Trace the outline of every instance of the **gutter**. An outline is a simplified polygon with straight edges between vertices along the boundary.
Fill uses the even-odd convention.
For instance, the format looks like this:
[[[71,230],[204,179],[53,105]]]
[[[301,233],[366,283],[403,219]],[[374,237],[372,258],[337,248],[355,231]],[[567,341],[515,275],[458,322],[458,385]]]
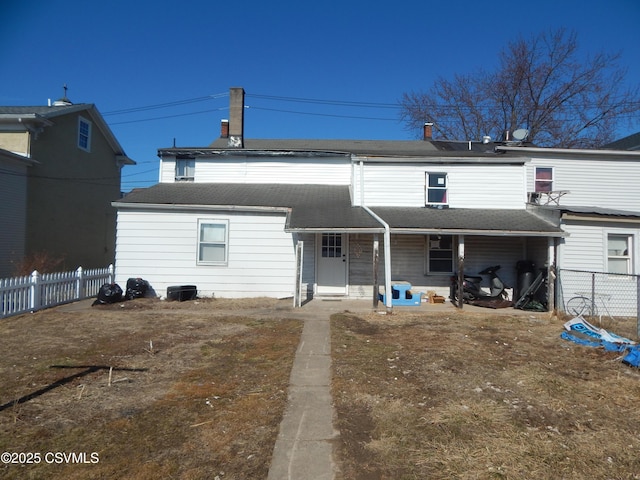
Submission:
[[[461,229],[446,229],[412,228],[393,228],[393,233],[400,234],[417,234],[422,235],[426,234],[451,235],[493,236],[542,237],[565,237],[569,235],[566,232],[560,231],[555,232],[545,231],[515,230],[483,230]]]
[[[601,156],[624,158],[631,160],[637,160],[640,156],[640,152],[636,151],[599,149],[577,149],[557,148],[516,146],[512,147],[508,146],[496,146],[495,149],[498,152],[505,152],[530,154],[533,153],[551,155],[555,154],[593,156],[603,157]]]
[[[385,281],[385,304],[387,313],[392,313],[392,308],[391,267],[391,253],[390,226],[383,219],[373,212],[370,208],[365,205],[364,198],[364,163],[362,159],[359,161],[360,167],[360,187],[361,207],[371,216],[383,226],[384,230],[384,259]]]

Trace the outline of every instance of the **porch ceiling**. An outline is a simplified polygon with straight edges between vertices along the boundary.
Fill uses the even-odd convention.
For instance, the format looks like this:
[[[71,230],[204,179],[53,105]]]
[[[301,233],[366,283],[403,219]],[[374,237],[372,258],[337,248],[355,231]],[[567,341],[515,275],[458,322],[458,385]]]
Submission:
[[[424,207],[419,208],[403,207],[370,207],[373,211],[388,223],[393,233],[442,233],[480,235],[541,236],[565,236],[564,232],[557,226],[545,220],[526,210],[450,208],[441,209]]]

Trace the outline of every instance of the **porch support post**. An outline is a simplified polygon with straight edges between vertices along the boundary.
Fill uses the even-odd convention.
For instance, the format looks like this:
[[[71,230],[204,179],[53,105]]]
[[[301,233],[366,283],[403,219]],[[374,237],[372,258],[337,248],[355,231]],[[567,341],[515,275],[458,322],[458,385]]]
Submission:
[[[463,308],[463,300],[464,294],[463,290],[464,276],[464,263],[465,251],[464,244],[464,235],[458,235],[458,269],[457,290],[458,294],[457,303],[457,307],[461,309]]]
[[[302,283],[303,269],[304,247],[304,241],[298,240],[296,244],[295,251],[295,263],[296,265],[295,282],[293,305],[294,308],[298,308],[302,306]]]
[[[547,311],[554,312],[555,310],[555,294],[556,278],[555,267],[556,263],[555,256],[555,239],[552,237],[548,237],[548,254],[547,283],[547,300],[548,304]]]
[[[378,273],[379,263],[379,238],[378,234],[374,234],[373,239],[373,256],[372,260],[373,276],[373,307],[377,308],[379,301],[379,277]]]

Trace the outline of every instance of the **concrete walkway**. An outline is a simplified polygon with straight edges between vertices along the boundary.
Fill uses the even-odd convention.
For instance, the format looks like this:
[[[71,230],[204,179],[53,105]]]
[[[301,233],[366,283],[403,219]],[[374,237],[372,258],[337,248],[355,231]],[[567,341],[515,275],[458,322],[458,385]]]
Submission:
[[[313,302],[314,306],[307,306],[297,311],[304,319],[304,325],[299,346],[295,357],[290,379],[288,402],[274,449],[272,461],[268,476],[268,480],[330,480],[334,478],[336,469],[333,457],[333,447],[332,440],[338,435],[333,426],[334,411],[330,389],[331,381],[331,365],[330,314],[346,310],[341,301],[326,305],[322,302]],[[361,307],[366,302],[359,302]]]
[[[304,326],[291,373],[288,402],[274,449],[268,480],[333,480],[338,469],[333,457],[333,441],[340,434],[333,427],[334,412],[331,391],[331,355],[330,316],[335,313],[346,312],[371,312],[375,310],[370,300],[314,300],[303,307],[295,310],[295,316],[304,320]],[[443,304],[414,307],[400,307],[393,310],[438,314],[446,313],[454,315],[463,313],[448,302]],[[495,310],[465,305],[464,313],[501,314],[532,314],[511,308]],[[377,311],[385,310],[381,303]]]

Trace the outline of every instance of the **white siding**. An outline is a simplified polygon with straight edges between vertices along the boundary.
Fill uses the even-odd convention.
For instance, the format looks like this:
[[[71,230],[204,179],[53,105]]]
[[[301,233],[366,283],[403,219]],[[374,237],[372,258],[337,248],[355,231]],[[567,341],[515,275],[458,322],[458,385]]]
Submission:
[[[2,169],[5,173],[0,174],[0,202],[2,209],[0,216],[0,261],[0,278],[13,276],[13,266],[12,261],[20,262],[24,255],[26,228],[27,176],[27,166],[17,164],[12,161],[0,163]]]
[[[565,222],[563,227],[570,235],[560,245],[558,249],[559,265],[564,269],[591,272],[607,272],[608,268],[607,253],[607,239],[609,234],[623,234],[633,236],[632,245],[633,249],[631,256],[634,270],[630,273],[638,274],[640,270],[640,228],[632,228],[636,225],[617,223],[588,223],[576,221]],[[604,301],[607,308],[612,315],[630,316],[636,314],[637,280],[633,277],[606,275],[594,275],[596,284],[592,286],[592,277],[588,274],[560,271],[560,277],[561,283],[559,289],[560,303],[565,305],[568,300],[574,296],[582,295],[590,298],[590,292],[594,287],[597,299],[597,307],[601,313],[605,313]]]
[[[395,164],[364,164],[365,195],[364,203],[369,206],[402,206],[421,207],[425,205],[425,176],[427,172],[447,173],[447,195],[450,208],[489,208],[520,209],[525,208],[525,169],[520,165],[479,165]],[[359,205],[361,201],[360,194],[360,170],[357,165],[353,170],[354,203]]]
[[[349,157],[332,158],[328,157],[305,158],[301,157],[289,157],[245,158],[236,156],[229,158],[224,157],[216,158],[210,158],[196,157],[195,168],[195,183],[265,183],[310,184],[348,185],[351,180],[351,166]],[[166,157],[161,160],[160,182],[175,182],[175,160],[171,157]]]
[[[575,206],[595,206],[599,207],[635,211],[640,211],[640,162],[636,161],[581,159],[533,158],[531,162],[527,167],[527,191],[534,191],[535,167],[552,167],[554,172],[553,185],[553,190],[571,192],[561,198],[560,204]]]
[[[117,252],[116,259],[116,280],[124,289],[128,278],[141,277],[148,281],[159,296],[165,295],[167,286],[180,285],[196,285],[200,296],[235,297],[250,297],[265,296],[281,298],[292,296],[295,279],[295,254],[292,236],[284,232],[285,215],[232,214],[209,212],[164,212],[119,210],[118,215]],[[229,239],[228,266],[197,265],[198,219],[217,219],[229,221]]]
[[[638,244],[640,239],[640,230],[636,224],[612,223],[601,223],[573,221],[566,221],[563,225],[563,229],[570,234],[561,243],[558,249],[559,262],[563,268],[599,272],[607,272],[607,239],[609,234],[618,234],[631,235],[634,239],[632,257],[634,264],[634,273],[640,273],[640,249]]]

